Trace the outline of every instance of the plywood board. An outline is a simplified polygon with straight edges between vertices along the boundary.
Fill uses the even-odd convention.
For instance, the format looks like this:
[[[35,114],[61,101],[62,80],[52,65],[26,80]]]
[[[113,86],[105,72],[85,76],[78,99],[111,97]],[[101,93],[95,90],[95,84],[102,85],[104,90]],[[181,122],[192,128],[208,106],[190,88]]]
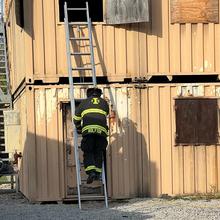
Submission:
[[[219,19],[219,17],[218,0],[196,0],[198,1],[192,0],[171,0],[171,22],[174,23],[218,23]]]
[[[148,22],[149,20],[149,8],[148,1],[146,0],[108,0],[107,3],[106,19],[106,23],[111,24],[122,24],[126,23],[143,22]]]

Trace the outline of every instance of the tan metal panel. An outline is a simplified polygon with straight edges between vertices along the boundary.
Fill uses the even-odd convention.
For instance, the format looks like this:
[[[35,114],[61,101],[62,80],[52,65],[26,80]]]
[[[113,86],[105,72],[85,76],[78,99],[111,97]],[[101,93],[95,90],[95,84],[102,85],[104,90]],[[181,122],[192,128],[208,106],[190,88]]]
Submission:
[[[192,66],[193,70],[191,71],[199,73],[204,71],[204,69],[203,62],[204,58],[203,41],[204,43],[203,36],[203,25],[201,24],[192,24]]]
[[[217,176],[217,147],[214,145],[210,146],[206,146],[206,152],[207,170],[206,168],[207,176],[207,192],[216,192],[218,187],[217,184],[218,177]],[[217,94],[215,85],[209,85],[211,86],[206,86],[204,90],[205,92],[205,96],[216,96]]]
[[[128,143],[129,147],[129,165],[130,185],[130,197],[134,197],[136,195],[142,195],[143,188],[142,177],[142,151],[141,138],[142,140],[140,117],[141,119],[140,104],[140,92],[139,90],[135,90],[131,89],[133,90],[129,90],[128,96],[132,99],[128,99],[131,113],[128,116],[128,129],[131,131],[127,133],[131,136],[131,138]]]
[[[24,24],[25,28],[24,37],[24,53],[25,51],[24,62],[25,60],[24,67],[25,67],[24,72],[25,73],[27,78],[32,78],[33,74],[33,43],[32,45],[33,31],[32,27],[33,25],[33,7],[32,2],[28,0],[24,0]],[[22,41],[21,44],[23,43]]]
[[[44,20],[43,11],[43,0],[38,0],[40,1],[33,1],[33,5],[32,6],[34,10],[33,13],[33,40],[34,66],[34,75],[37,75],[41,77],[44,77],[45,73],[45,48],[46,44],[45,46],[44,34],[44,29],[43,24]]]
[[[220,68],[218,62],[220,54],[219,24],[170,24],[169,4],[168,0],[162,1],[152,1],[152,10],[150,23],[144,23],[125,25],[111,26],[104,23],[96,23],[93,27],[93,33],[95,49],[95,60],[98,76],[108,76],[109,81],[122,81],[128,77],[155,75],[162,75],[209,74],[214,73],[218,74]],[[7,32],[11,34],[9,38],[9,61],[11,64],[11,72],[12,90],[15,91],[23,78],[26,77],[26,81],[31,83],[35,80],[42,80],[45,82],[58,82],[59,77],[67,76],[66,54],[65,35],[63,22],[58,22],[59,8],[58,1],[30,1],[24,0],[25,18],[25,27],[22,29],[16,25],[13,2],[8,19],[11,25],[7,25]],[[88,63],[88,57],[82,61]],[[86,70],[86,75],[90,73]]]
[[[65,180],[64,174],[65,176],[64,169],[64,165],[63,161],[65,161],[63,145],[63,137],[64,139],[63,132],[64,128],[63,123],[63,115],[59,114],[60,109],[61,111],[61,107],[60,102],[57,106],[58,116],[58,144],[59,142],[58,151],[58,159],[59,175],[59,194],[60,192],[59,198],[64,198],[65,189],[65,185],[64,178]],[[68,97],[68,89],[63,89],[59,88],[58,90],[57,88],[57,99],[60,100],[65,99],[63,98]]]
[[[169,40],[170,52],[170,72],[173,74],[175,74],[181,71],[181,43],[180,39],[181,39],[180,25],[178,24],[172,24],[174,25],[170,25],[169,29],[170,37],[169,35],[170,42]]]
[[[115,73],[115,44],[114,46],[115,40],[115,27],[113,26],[105,26],[103,27],[104,35],[104,58],[106,66],[106,69],[108,74],[114,77]]]
[[[215,72],[215,37],[215,25],[213,24],[208,24],[204,25],[204,62],[204,72]]]
[[[159,101],[159,89],[156,85],[155,87],[149,87],[149,123],[150,137],[149,135],[150,141],[149,157],[150,159],[150,174],[151,186],[150,184],[151,189],[150,191],[152,196],[160,195],[161,191],[161,151],[160,134],[161,136],[160,129],[160,122]]]
[[[146,76],[148,71],[148,62],[147,49],[148,51],[147,44],[147,34],[149,31],[150,27],[148,23],[140,23],[139,26],[139,64],[140,76]]]
[[[160,133],[161,153],[161,193],[164,194],[172,194],[172,172],[170,172],[172,169],[172,145],[171,140],[172,136],[171,121],[171,112],[173,109],[171,103],[171,94],[170,87],[169,87],[163,86],[165,87],[160,87],[159,92],[160,98],[159,102],[160,110]]]
[[[24,152],[26,142],[27,134],[27,120],[26,101],[26,95],[23,93],[22,93],[19,98],[19,99],[15,101],[14,105],[14,109],[15,109],[20,112],[20,119],[21,123],[20,130],[20,141],[19,139],[20,144],[20,148],[16,150],[18,150],[18,152],[23,152],[22,154],[22,158],[19,164],[19,168],[21,168],[20,173],[20,179],[19,177],[21,191],[22,191],[24,195],[28,195],[28,189],[27,185],[28,175],[23,175],[28,173],[28,164],[26,164],[27,159],[27,155],[25,150]]]
[[[48,177],[48,196],[50,200],[58,200],[59,198],[59,168],[58,157],[59,159],[58,148],[59,144],[57,140],[58,140],[58,127],[57,120],[58,116],[57,111],[57,91],[56,87],[51,89],[46,89],[46,119],[47,125],[46,129],[47,135],[47,155]]]
[[[47,199],[48,195],[48,177],[47,160],[48,155],[47,150],[47,143],[46,134],[47,136],[46,129],[47,125],[46,124],[46,116],[45,111],[46,113],[46,107],[45,90],[36,89],[35,92],[35,107],[36,117],[35,119],[36,127],[35,131],[37,135],[36,138],[36,147],[37,167],[37,171],[38,169],[37,176],[37,183],[39,198],[43,200]]]
[[[220,71],[220,62],[217,61],[220,59],[220,25],[215,25],[215,31],[214,35],[215,41],[214,39],[215,47],[215,71],[218,72]]]
[[[194,157],[195,159],[194,152],[194,147],[192,146],[183,146],[183,159],[184,181],[184,193],[189,194],[191,194],[195,192],[195,164]]]
[[[191,24],[185,24],[187,25],[183,25],[179,26],[181,27],[181,72],[192,72],[192,39],[191,37],[192,33],[191,28]]]
[[[219,83],[212,85],[208,84],[181,84],[151,85],[145,89],[140,89],[136,88],[132,85],[111,85],[111,90],[105,86],[100,86],[105,89],[105,96],[109,98],[110,102],[116,111],[116,120],[111,122],[110,127],[110,143],[107,150],[107,162],[109,192],[112,198],[129,198],[141,195],[147,195],[158,196],[163,193],[168,194],[178,194],[199,192],[203,193],[219,189],[218,186],[219,173],[217,155],[219,150],[215,145],[211,146],[175,146],[175,119],[174,98],[176,98],[181,90],[183,95],[187,95],[183,92],[191,89],[195,95],[201,95],[203,90],[205,96],[219,96]],[[64,171],[65,152],[65,148],[63,144],[63,127],[62,110],[59,105],[60,101],[67,101],[69,97],[67,86],[28,86],[25,91],[15,102],[15,108],[21,112],[21,141],[23,156],[21,166],[21,191],[29,198],[36,201],[57,200],[61,200],[65,197],[64,193],[66,185],[65,176],[68,175],[68,180],[73,185],[75,180],[74,171]],[[85,97],[85,88],[76,87],[76,97]]]
[[[195,148],[195,192],[198,193],[206,192],[207,187],[206,185],[207,181],[206,180],[207,176],[206,169],[206,147],[204,146],[198,146],[196,147]]]
[[[126,44],[127,52],[127,71],[126,71],[128,75],[126,77],[137,76],[139,75],[139,47],[138,28],[138,24],[129,24],[131,25],[127,26],[126,36],[126,40],[127,46]],[[117,41],[117,39],[115,36],[115,41]]]
[[[127,34],[126,27],[128,26],[124,25],[121,27],[119,27],[115,28],[115,48],[116,48],[115,53],[116,71],[119,75],[123,75],[127,73],[127,61],[126,56],[127,58],[126,49],[127,45],[126,42],[126,38]]]
[[[64,39],[65,39],[65,36],[64,25],[57,25],[56,31],[57,35],[56,41],[57,40],[56,44],[57,46],[56,45],[57,52],[56,50],[57,56],[57,69],[58,75],[67,75],[67,67],[66,50],[66,43]]]
[[[106,69],[105,64],[103,58],[103,26],[101,25],[95,25],[93,29],[93,38],[94,52],[95,64],[96,70],[96,74],[97,76],[101,76],[106,75]],[[89,62],[90,64],[90,61]]]
[[[159,72],[159,68],[157,67],[159,66],[158,59],[159,55],[158,54],[158,36],[161,36],[161,31],[162,27],[161,20],[161,3],[158,1],[152,1],[151,4],[152,9],[151,16],[152,16],[150,26],[150,30],[147,36],[147,44],[148,52],[147,50],[148,62],[148,72],[153,74],[154,73]],[[160,13],[157,12],[159,11]]]
[[[56,31],[55,26],[56,28],[55,8],[55,1],[53,0],[42,1],[43,7],[43,14],[42,12],[43,18],[43,24],[44,30],[43,28],[44,38],[44,46],[45,66],[45,74],[48,76],[46,77],[51,76],[55,77],[57,73],[57,67],[56,69],[57,64],[56,49]]]
[[[169,20],[169,1],[167,0],[163,0],[161,3],[161,14],[162,12],[161,19],[161,36],[159,36],[158,41],[158,52],[159,58],[158,56],[159,62],[158,60],[159,68],[159,72],[168,72],[170,71],[169,60]]]
[[[143,169],[142,173],[143,183],[143,194],[148,195],[150,195],[150,183],[151,185],[150,176],[150,160],[149,156],[150,150],[150,140],[149,135],[150,137],[149,124],[149,99],[148,90],[142,90],[141,93],[142,93],[141,98],[141,114],[142,122],[141,124],[142,128],[141,132],[142,140],[142,153],[143,151],[142,159]]]
[[[183,176],[184,172],[183,167],[183,147],[181,146],[175,146],[175,102],[173,98],[174,97],[176,97],[177,90],[175,86],[174,86],[172,87],[171,88],[171,107],[174,109],[171,111],[172,129],[172,167],[173,185],[173,189],[172,187],[173,194],[181,194],[184,192],[183,189],[184,180]]]
[[[37,191],[37,171],[36,166],[37,168],[36,147],[36,143],[35,136],[36,138],[35,127],[35,111],[29,111],[27,115],[27,130],[28,132],[24,150],[26,153],[27,160],[25,166],[28,166],[28,175],[27,172],[28,178],[27,185],[28,189],[27,191],[29,200],[34,201],[38,198]],[[27,90],[27,102],[30,106],[34,106],[35,100],[35,95],[30,86]]]
[[[136,121],[135,119],[136,125],[136,130],[134,130],[134,138],[136,135],[137,139],[136,145],[137,147],[137,158],[136,156],[137,164],[137,168],[138,172],[135,173],[137,173],[137,177],[135,182],[133,196],[139,195],[137,196],[143,196],[143,176],[142,172],[143,168],[143,162],[144,153],[146,156],[146,152],[143,148],[142,143],[143,138],[141,127],[142,129],[142,121],[141,102],[141,91],[139,88],[137,91],[137,89],[133,91],[136,92],[136,100],[130,102],[133,103],[138,103],[135,105],[133,104],[134,110],[136,114]]]

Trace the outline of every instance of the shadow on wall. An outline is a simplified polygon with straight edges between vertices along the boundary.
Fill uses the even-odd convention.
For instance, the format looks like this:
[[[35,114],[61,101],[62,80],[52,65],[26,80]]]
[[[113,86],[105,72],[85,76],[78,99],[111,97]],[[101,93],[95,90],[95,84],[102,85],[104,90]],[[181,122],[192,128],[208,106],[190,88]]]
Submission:
[[[36,132],[47,132],[48,137],[36,135],[32,133],[27,133],[27,135],[22,152],[23,157],[20,162],[20,190],[29,200],[34,202],[39,201],[60,201],[64,196],[64,189],[65,191],[64,182],[64,145],[62,141],[59,141],[59,137],[57,136],[57,140],[49,138],[50,135],[54,135],[58,135],[57,128],[53,127],[55,129],[43,127],[47,125],[42,123],[37,129],[35,126]]]
[[[67,146],[66,143],[66,137],[62,138],[58,131],[58,126],[51,122],[51,125],[43,123],[38,125],[34,128],[37,133],[46,133],[48,138],[44,136],[36,135],[32,133],[28,133],[22,153],[23,156],[20,162],[20,180],[21,192],[31,201],[60,201],[66,198],[67,185],[75,184],[75,167],[69,167],[67,172],[66,159]],[[149,166],[153,172],[153,164],[149,163],[146,149],[146,143],[142,134],[137,131],[136,126],[131,120],[125,118],[117,125],[120,132],[112,132],[110,137],[111,141],[107,150],[107,160],[108,180],[109,194],[111,198],[132,198],[140,196],[146,196],[150,194],[149,181]],[[157,184],[156,180],[151,180],[155,185]],[[74,160],[74,152],[71,159]],[[67,160],[71,160],[69,156]],[[55,137],[53,139],[49,137]]]
[[[110,126],[110,138],[109,151],[111,164],[112,190],[112,197],[121,198],[128,197],[126,198],[141,197],[145,197],[154,194],[151,190],[150,183],[153,183],[156,190],[157,186],[157,180],[155,179],[156,175],[156,168],[154,164],[149,161],[149,156],[147,150],[147,146],[144,135],[137,130],[137,124],[131,120],[127,118],[123,118],[122,120],[116,119],[118,120],[117,124],[112,122]]]

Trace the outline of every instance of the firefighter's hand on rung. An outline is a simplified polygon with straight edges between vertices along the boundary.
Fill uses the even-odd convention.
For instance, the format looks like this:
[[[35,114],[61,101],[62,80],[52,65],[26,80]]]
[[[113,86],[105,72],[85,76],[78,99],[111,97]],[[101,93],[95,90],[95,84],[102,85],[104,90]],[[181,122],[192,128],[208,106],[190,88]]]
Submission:
[[[82,129],[77,129],[77,133],[79,134],[82,134]]]

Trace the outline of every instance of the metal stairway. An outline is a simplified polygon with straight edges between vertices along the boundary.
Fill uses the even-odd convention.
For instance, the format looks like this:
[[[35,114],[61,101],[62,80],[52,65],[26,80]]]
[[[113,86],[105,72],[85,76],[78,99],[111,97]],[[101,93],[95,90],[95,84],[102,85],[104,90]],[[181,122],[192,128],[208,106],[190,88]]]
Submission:
[[[11,106],[11,98],[9,85],[9,75],[7,59],[6,39],[5,30],[3,6],[3,0],[0,0],[1,7],[0,18],[0,103],[8,105],[9,103]]]
[[[96,73],[94,59],[94,55],[92,37],[92,28],[91,19],[89,15],[89,10],[88,1],[85,8],[68,8],[65,1],[64,8],[64,15],[66,39],[67,60],[68,68],[69,82],[70,86],[71,108],[72,121],[74,140],[74,150],[76,165],[77,190],[78,202],[79,207],[81,210],[81,199],[91,200],[96,199],[92,196],[85,196],[81,195],[80,188],[83,184],[84,181],[82,181],[80,172],[82,167],[79,157],[79,151],[78,136],[76,128],[73,121],[73,117],[75,113],[76,103],[74,96],[74,85],[92,85],[95,87],[97,84],[96,77]],[[79,71],[84,71],[87,70],[91,71],[92,81],[88,83],[83,82],[79,83],[75,83],[73,80],[74,72]],[[87,18],[87,22],[83,22],[71,23],[68,20],[68,11],[85,11]],[[85,53],[79,52],[74,52],[76,51],[71,52],[70,44],[72,41],[76,41],[80,42],[85,41],[89,42],[90,52]],[[75,26],[78,30],[81,25],[88,27],[88,31],[89,37],[78,37],[74,36],[74,35],[70,37],[70,26]],[[77,66],[73,67],[71,60],[72,57],[78,57],[82,56],[90,56],[90,67],[81,66]],[[106,209],[108,206],[108,198],[107,193],[106,182],[104,162],[103,161],[102,170],[102,178],[103,188],[104,194],[103,199],[105,199],[105,203]]]
[[[6,35],[5,33],[4,12],[4,0],[0,0],[0,4],[1,8],[0,13],[0,159],[5,162],[3,163],[8,163],[9,161],[9,154],[5,152],[5,146],[4,125],[4,119],[3,110],[7,110],[12,108],[12,100],[10,92],[9,75],[7,57]]]

